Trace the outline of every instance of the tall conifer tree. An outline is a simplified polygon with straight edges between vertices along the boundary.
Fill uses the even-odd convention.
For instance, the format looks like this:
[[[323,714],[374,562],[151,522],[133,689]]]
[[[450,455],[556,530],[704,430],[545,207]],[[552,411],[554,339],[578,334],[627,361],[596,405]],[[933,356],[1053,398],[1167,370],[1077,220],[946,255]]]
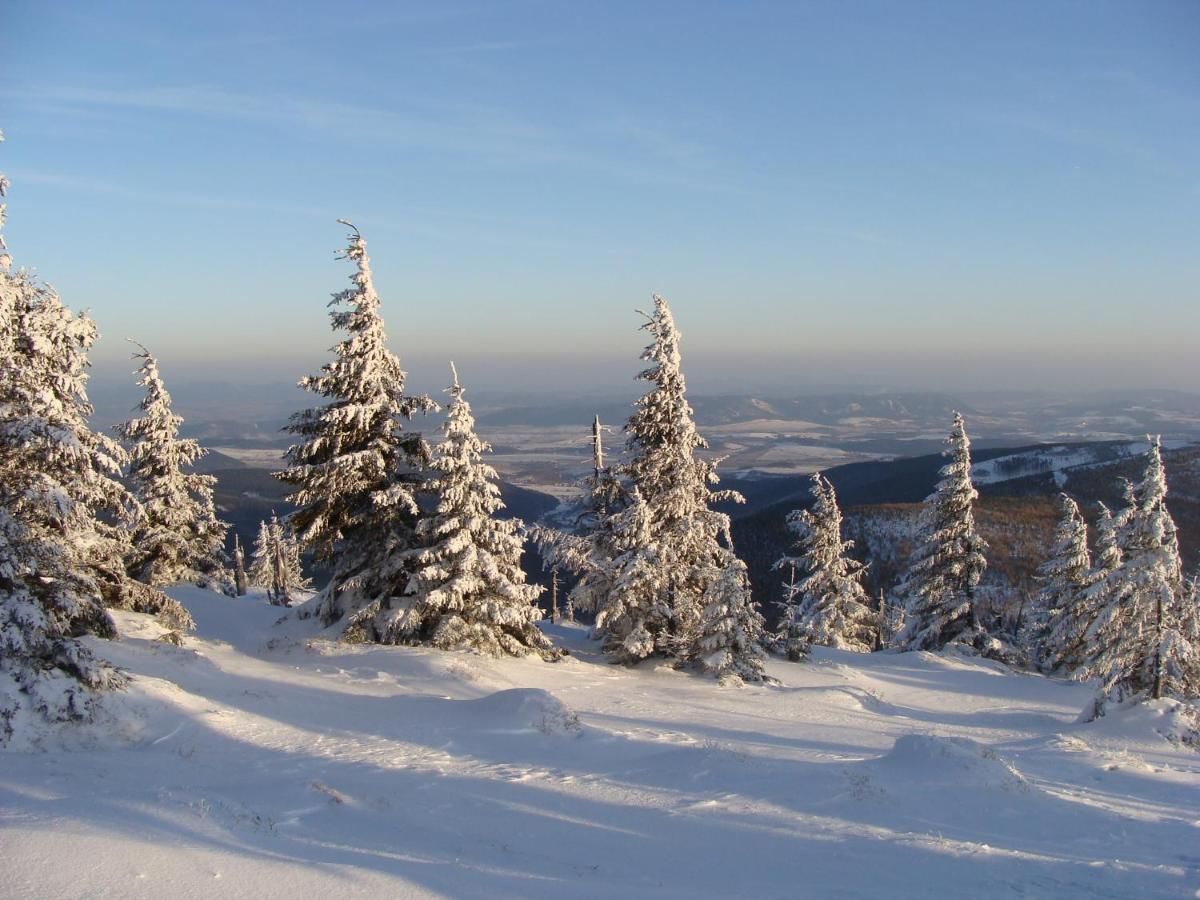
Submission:
[[[629,505],[631,499],[614,466],[606,465],[602,436],[604,428],[596,415],[592,428],[593,473],[582,482],[583,496],[573,511],[573,521],[568,529],[540,526],[531,527],[531,534],[541,553],[544,565],[569,571],[577,577],[566,599],[570,609],[600,613],[614,592],[613,562],[623,551],[616,533],[619,519],[617,514]]]
[[[252,584],[266,589],[269,601],[277,605],[289,606],[298,599],[300,592],[309,590],[312,582],[303,575],[299,548],[290,524],[281,523],[273,511],[270,522],[262,521],[253,549],[251,564],[248,575]]]
[[[104,606],[123,606],[162,614],[175,628],[191,625],[187,612],[160,593],[130,581],[124,570],[125,540],[123,527],[135,502],[116,480],[126,456],[116,442],[91,430],[87,420],[92,411],[86,393],[88,353],[98,334],[91,318],[70,312],[54,291],[22,271],[14,272],[0,231],[0,675],[0,733],[0,744],[9,738],[15,719],[27,713],[53,722],[89,717],[99,691],[123,685],[122,674],[96,659],[78,638],[86,633],[113,638],[117,632]],[[9,183],[0,175],[0,230],[6,212],[3,201]]]
[[[637,488],[633,487],[623,508],[610,514],[606,521],[606,552],[612,555],[596,559],[594,579],[607,591],[598,598],[597,629],[602,636],[604,649],[615,662],[636,663],[654,653],[671,617],[669,599],[662,590],[662,568],[666,564],[653,533],[653,513]]]
[[[1088,671],[1102,680],[1091,714],[1103,714],[1106,704],[1135,698],[1200,697],[1200,651],[1190,634],[1194,627],[1187,601],[1175,523],[1166,506],[1167,483],[1159,439],[1154,439],[1149,450],[1142,480],[1129,493],[1131,503],[1117,533],[1122,560],[1105,578],[1102,595],[1104,602],[1088,632]]]
[[[157,361],[144,346],[133,358],[140,360],[138,384],[147,390],[139,408],[142,414],[117,429],[129,448],[128,477],[133,493],[140,503],[141,513],[133,529],[133,550],[129,562],[130,575],[155,587],[185,581],[201,584],[220,583],[228,580],[223,549],[227,525],[217,519],[213,494],[216,477],[187,470],[208,453],[195,440],[179,438],[179,428],[183,420],[172,411],[170,398],[159,372]]]
[[[833,485],[818,472],[812,477],[815,502],[811,510],[798,510],[788,515],[788,525],[798,536],[799,555],[781,557],[775,568],[793,567],[804,575],[802,579],[790,587],[791,602],[786,604],[790,620],[781,623],[781,631],[786,631],[785,647],[790,659],[802,656],[808,643],[868,653],[876,643],[877,613],[873,611],[861,582],[865,567],[845,554],[854,544],[841,538],[842,518]]]
[[[405,395],[406,375],[397,357],[389,350],[364,239],[352,224],[351,231],[345,257],[355,264],[351,287],[333,295],[332,328],[347,335],[334,349],[334,359],[323,367],[321,374],[302,379],[300,385],[330,402],[294,415],[287,429],[301,440],[287,450],[288,468],[276,475],[295,489],[289,500],[299,508],[291,519],[300,540],[319,560],[330,563],[334,572],[328,585],[304,614],[316,613],[326,625],[339,622],[347,639],[378,640],[381,632],[373,618],[387,619],[393,606],[401,602],[409,574],[404,563],[420,511],[414,494],[430,451],[419,434],[404,431],[404,422],[417,413],[437,409],[430,397]]]
[[[638,377],[653,387],[639,400],[627,426],[629,460],[625,470],[632,485],[638,491],[649,515],[647,553],[658,560],[657,582],[643,586],[642,608],[632,616],[647,637],[634,643],[642,649],[693,662],[720,675],[731,671],[743,677],[760,678],[762,617],[752,603],[747,580],[740,573],[740,564],[732,551],[729,517],[710,508],[714,502],[743,499],[736,492],[712,490],[717,480],[715,463],[697,454],[708,446],[696,429],[681,366],[680,335],[666,300],[655,295],[655,309],[643,326],[653,338],[641,357],[650,364]],[[612,637],[625,644],[627,636],[617,634]]]
[[[898,639],[898,645],[907,650],[939,650],[953,643],[984,651],[990,649],[992,642],[978,616],[975,591],[986,567],[986,544],[976,530],[972,505],[979,496],[971,481],[970,445],[962,415],[955,412],[946,455],[951,459],[940,471],[940,479],[933,494],[926,498],[922,512],[921,543],[899,590],[907,599],[905,628]]]
[[[1066,494],[1061,494],[1062,514],[1048,558],[1039,567],[1036,576],[1042,585],[1037,597],[1035,612],[1031,619],[1029,644],[1036,655],[1039,668],[1045,672],[1072,672],[1082,663],[1082,650],[1086,632],[1096,613],[1087,591],[1095,580],[1087,538],[1087,526],[1077,503]]]
[[[434,448],[431,466],[436,475],[427,488],[437,501],[435,510],[418,525],[418,536],[423,545],[414,555],[414,573],[409,589],[411,600],[407,606],[394,608],[391,618],[380,618],[381,639],[388,642],[421,642],[445,649],[474,649],[492,655],[523,655],[534,651],[550,659],[558,655],[535,623],[542,615],[535,602],[543,589],[526,583],[520,564],[523,549],[522,524],[519,519],[500,519],[495,515],[503,508],[496,470],[482,460],[491,447],[476,435],[470,406],[452,364],[453,376],[443,440]]]

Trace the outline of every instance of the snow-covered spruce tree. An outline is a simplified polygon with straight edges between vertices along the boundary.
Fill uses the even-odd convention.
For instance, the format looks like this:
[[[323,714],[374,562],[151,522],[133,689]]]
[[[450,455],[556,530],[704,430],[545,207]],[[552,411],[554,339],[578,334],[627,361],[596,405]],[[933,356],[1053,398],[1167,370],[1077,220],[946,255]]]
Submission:
[[[617,535],[620,519],[619,515],[632,501],[612,466],[605,465],[602,437],[603,428],[597,415],[592,426],[593,472],[583,483],[583,499],[567,518],[574,520],[569,530],[538,525],[531,528],[530,532],[542,555],[544,565],[565,570],[574,574],[577,580],[566,596],[570,609],[599,613],[615,595],[613,562],[628,546],[622,545]]]
[[[1035,576],[1042,586],[1037,596],[1035,610],[1029,620],[1027,643],[1037,660],[1038,668],[1045,673],[1074,671],[1082,661],[1082,643],[1095,612],[1086,592],[1094,581],[1091,557],[1087,540],[1087,527],[1077,502],[1063,493],[1060,497],[1062,513],[1048,557],[1039,567]]]
[[[693,662],[718,674],[734,671],[743,677],[761,678],[761,651],[756,644],[762,631],[762,617],[753,604],[745,578],[724,570],[735,567],[728,516],[711,509],[712,502],[743,499],[734,491],[715,491],[709,486],[718,482],[714,462],[696,456],[708,443],[697,433],[681,367],[680,336],[666,301],[655,295],[655,309],[643,326],[654,338],[641,357],[651,364],[637,377],[653,386],[639,401],[626,427],[629,461],[624,470],[639,493],[649,514],[648,545],[644,548],[658,563],[656,584],[642,598],[643,607],[617,620],[610,617],[606,628],[618,627],[617,622],[638,621],[648,638],[635,643],[649,655],[652,651],[682,662]],[[629,634],[613,633],[610,639],[627,646]]]
[[[1124,505],[1116,515],[1103,503],[1099,503],[1100,514],[1096,523],[1095,549],[1088,585],[1079,595],[1079,600],[1059,622],[1048,638],[1054,649],[1054,655],[1061,660],[1057,670],[1077,680],[1086,680],[1097,675],[1090,667],[1094,654],[1092,628],[1101,610],[1111,605],[1118,583],[1112,576],[1123,562],[1122,535],[1135,504],[1133,484],[1123,478]]]
[[[1132,484],[1125,480],[1126,496],[1126,505],[1118,516],[1114,516],[1111,510],[1104,504],[1100,502],[1100,516],[1096,524],[1096,550],[1092,573],[1095,579],[1105,579],[1123,562],[1123,553],[1120,545],[1119,532],[1130,515],[1133,503]]]
[[[806,648],[793,645],[814,644],[859,652],[870,652],[875,643],[878,619],[861,584],[865,566],[845,554],[854,544],[842,539],[842,518],[833,485],[820,473],[812,475],[814,502],[812,510],[795,510],[787,518],[788,527],[797,537],[797,556],[785,556],[776,564],[777,568],[794,566],[805,575],[794,586],[791,608],[793,618],[787,627],[786,650],[790,659],[805,655]]]
[[[594,563],[596,581],[604,584],[608,594],[598,598],[596,631],[602,637],[604,650],[615,662],[629,664],[635,663],[653,654],[656,648],[656,632],[661,632],[670,619],[671,609],[662,589],[663,565],[660,548],[654,538],[652,511],[635,486],[628,496],[625,507],[607,517],[607,547],[610,557],[596,556]]]
[[[301,439],[287,450],[288,468],[276,476],[295,489],[288,499],[299,508],[290,519],[303,546],[333,566],[330,583],[300,614],[318,616],[326,624],[341,623],[344,638],[377,641],[382,633],[373,620],[378,613],[387,619],[393,603],[400,601],[409,577],[403,559],[413,545],[413,531],[420,512],[414,494],[430,450],[419,434],[404,432],[402,423],[417,413],[438,409],[429,397],[404,394],[406,377],[399,360],[388,348],[364,239],[352,225],[346,257],[356,264],[351,287],[333,296],[332,328],[349,333],[334,349],[334,359],[323,367],[321,374],[301,379],[300,386],[330,401],[326,405],[294,414],[287,430]]]
[[[275,545],[272,535],[270,523],[266,520],[260,520],[260,525],[251,552],[250,564],[247,573],[249,583],[253,586],[265,589],[269,592],[274,578],[274,566],[276,558]]]
[[[879,645],[880,649],[895,646],[898,641],[898,636],[903,632],[905,624],[905,605],[902,599],[887,596],[882,590],[878,599]]]
[[[1200,648],[1200,572],[1186,580],[1180,617],[1182,630],[1187,638],[1196,647]]]
[[[56,342],[42,332],[48,323],[37,316],[50,291],[24,272],[13,272],[2,233],[8,182],[0,173],[0,745],[11,737],[14,720],[23,708],[52,721],[88,717],[97,690],[119,686],[123,680],[115,670],[96,661],[77,638],[88,631],[111,638],[116,630],[103,608],[99,590],[92,580],[77,574],[64,531],[68,519],[77,514],[77,501],[58,479],[57,466],[42,467],[43,462],[68,455],[73,450],[73,433],[58,430],[43,408],[44,362],[36,358]]]
[[[248,574],[251,583],[266,590],[270,602],[277,605],[289,606],[298,599],[299,593],[310,588],[311,582],[303,574],[298,543],[289,524],[281,523],[273,511],[270,522],[261,522],[252,553],[251,565]]]
[[[470,406],[452,364],[452,380],[443,440],[433,449],[431,467],[437,474],[426,489],[438,499],[435,510],[416,527],[423,546],[413,555],[414,573],[409,587],[410,603],[394,607],[387,618],[379,617],[380,641],[426,643],[442,649],[473,649],[493,656],[538,653],[549,660],[561,656],[535,624],[542,616],[536,602],[543,588],[526,583],[520,564],[523,549],[522,522],[517,519],[500,520],[495,514],[503,508],[496,471],[482,460],[491,447],[476,435]]]
[[[1152,440],[1143,477],[1132,491],[1132,503],[1117,534],[1122,557],[1120,564],[1106,576],[1101,597],[1105,600],[1087,634],[1089,656],[1086,670],[1100,678],[1101,684],[1094,702],[1084,714],[1087,719],[1104,714],[1107,703],[1161,697],[1193,698],[1200,695],[1200,650],[1188,634],[1194,629],[1191,611],[1185,607],[1186,587],[1183,577],[1176,527],[1165,504],[1167,485],[1159,441]]]
[[[706,585],[702,600],[701,631],[691,654],[706,670],[721,679],[731,675],[746,681],[760,681],[764,676],[764,621],[752,603],[748,570],[743,562],[730,549],[723,549],[712,569],[702,573],[698,581]]]
[[[234,546],[232,554],[234,575],[235,591],[235,596],[245,596],[247,592],[247,579],[245,567],[245,556],[238,535],[234,531]]]
[[[921,514],[921,543],[898,590],[906,599],[906,625],[897,643],[904,650],[939,650],[951,644],[970,647],[982,652],[993,652],[995,643],[979,620],[975,603],[975,590],[986,567],[986,544],[976,530],[972,503],[979,497],[971,481],[970,446],[963,417],[956,411],[948,440],[950,462],[940,470],[940,479],[933,494],[926,498]]]
[[[312,587],[311,579],[304,574],[300,546],[289,518],[280,524],[273,512],[272,517],[272,526],[275,530],[278,563],[275,590],[275,600],[282,605],[291,605],[299,600],[301,593],[311,591]]]
[[[140,361],[137,384],[145,388],[145,395],[138,408],[141,414],[116,428],[128,448],[127,480],[140,505],[141,513],[132,531],[133,550],[127,563],[131,576],[154,587],[186,581],[202,585],[222,585],[230,580],[223,548],[227,524],[218,520],[213,497],[215,477],[188,470],[209,452],[195,440],[179,438],[179,428],[183,420],[171,409],[171,398],[162,380],[156,358],[142,345],[133,358]]]
[[[130,530],[140,514],[138,502],[118,480],[128,455],[115,440],[91,430],[88,420],[93,411],[87,397],[88,352],[98,336],[94,321],[66,308],[52,287],[36,284],[27,274],[11,275],[11,293],[4,319],[10,328],[15,349],[8,375],[14,398],[5,419],[14,446],[29,468],[16,467],[6,474],[54,485],[64,503],[62,515],[55,526],[64,536],[67,556],[77,576],[97,591],[105,606],[156,615],[174,633],[193,627],[189,613],[176,601],[155,588],[139,583],[127,574],[126,563],[131,551]]]
[[[800,564],[800,558],[784,554],[774,565],[773,570],[786,570],[788,580],[782,583],[783,599],[776,604],[780,612],[776,628],[771,637],[773,647],[776,651],[781,652],[791,661],[798,662],[803,660],[807,657],[811,644],[808,633],[798,615],[801,599],[800,582],[797,576],[797,569]],[[791,526],[790,514],[787,525]]]
[[[78,639],[85,633],[114,638],[116,630],[104,603],[132,598],[121,562],[119,528],[96,523],[99,510],[120,513],[128,496],[115,479],[123,458],[119,445],[87,428],[87,352],[97,336],[92,320],[67,311],[52,288],[39,284],[25,271],[14,272],[2,236],[8,183],[0,174],[0,744],[9,740],[15,719],[27,715],[55,722],[89,717],[99,691],[122,686],[124,677],[94,657]]]

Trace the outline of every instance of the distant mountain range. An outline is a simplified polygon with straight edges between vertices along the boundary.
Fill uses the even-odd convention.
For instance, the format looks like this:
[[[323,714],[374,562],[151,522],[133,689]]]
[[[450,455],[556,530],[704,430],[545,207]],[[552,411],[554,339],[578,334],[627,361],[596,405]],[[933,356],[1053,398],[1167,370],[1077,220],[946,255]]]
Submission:
[[[717,443],[735,443],[744,435],[804,441],[870,453],[912,456],[936,447],[954,409],[965,413],[972,438],[980,445],[1013,446],[1040,441],[1127,440],[1154,433],[1176,440],[1200,440],[1200,394],[1175,391],[1126,390],[1071,394],[1023,392],[962,393],[866,391],[772,397],[741,395],[695,395],[690,398],[702,431]],[[291,414],[305,402],[305,396],[292,385],[235,385],[214,383],[173,388],[176,411],[185,418],[184,432],[210,446],[245,447],[285,447],[290,440],[281,430]],[[637,385],[632,385],[628,397],[504,398],[492,394],[474,402],[479,431],[487,438],[489,429],[589,427],[594,416],[619,429],[629,416]],[[96,408],[95,422],[103,426],[128,418],[138,395],[131,385],[106,378],[92,384],[89,391]],[[413,422],[414,429],[432,432],[440,420],[436,415]]]
[[[783,524],[788,511],[808,504],[810,471],[826,470],[863,552],[882,548],[880,534],[904,535],[920,501],[933,490],[952,410],[964,412],[974,444],[975,479],[983,497],[979,513],[993,539],[993,575],[1026,589],[1053,527],[1056,494],[1064,489],[1082,501],[1091,518],[1096,500],[1119,503],[1118,477],[1136,477],[1147,433],[1164,436],[1172,510],[1178,522],[1186,563],[1194,569],[1200,555],[1200,395],[1173,391],[1112,391],[1075,396],[1025,392],[957,395],[931,392],[847,392],[768,398],[739,395],[692,397],[697,422],[722,462],[723,485],[744,493],[748,503],[730,507],[737,549],[749,565],[756,594],[766,608],[777,598],[780,577],[770,567],[792,541]],[[503,403],[493,398],[476,405],[479,433],[497,446],[492,460],[505,480],[504,495],[511,514],[533,522],[553,508],[591,464],[587,446],[590,422],[596,413],[614,429],[607,437],[611,455],[624,446],[620,429],[630,412],[629,401],[591,398]],[[246,544],[252,541],[260,521],[273,511],[287,513],[283,486],[268,474],[290,437],[279,430],[292,410],[281,404],[304,399],[294,388],[198,395],[182,390],[177,408],[185,418],[185,433],[229,453],[212,452],[201,467],[218,476],[218,507]],[[877,558],[869,576],[872,589],[887,588],[904,560]],[[525,564],[531,577],[545,581],[538,557],[531,550]],[[436,415],[412,424],[432,436],[441,419]]]
[[[1143,468],[1144,441],[1045,445],[977,450],[973,470],[981,497],[977,514],[983,534],[992,545],[989,555],[993,583],[1002,582],[1011,597],[1035,591],[1032,574],[1044,557],[1058,517],[1057,495],[1064,491],[1079,501],[1089,522],[1095,520],[1098,501],[1119,509],[1122,478],[1139,479]],[[936,454],[888,461],[858,463],[826,469],[846,516],[846,537],[858,541],[857,554],[872,565],[867,581],[872,593],[889,589],[905,564],[921,501],[932,492],[945,458]],[[811,505],[807,475],[736,479],[732,484],[747,496],[747,505],[727,508],[734,517],[733,531],[736,550],[749,566],[756,597],[767,608],[779,598],[782,575],[771,568],[795,540],[784,524],[789,511]],[[1200,444],[1163,450],[1169,488],[1167,504],[1177,524],[1186,572],[1195,572],[1200,563]]]
[[[1090,522],[1095,516],[1097,500],[1115,507],[1121,503],[1120,478],[1139,478],[1145,441],[1107,441],[975,448],[973,474],[982,497],[977,517],[990,544],[991,584],[1007,596],[1021,596],[1035,589],[1031,576],[1044,555],[1057,518],[1057,494],[1064,490],[1080,501]],[[834,484],[846,517],[847,537],[857,541],[860,556],[871,563],[867,583],[873,594],[889,589],[906,562],[921,501],[932,491],[945,458],[935,453],[897,459],[864,461],[831,467],[824,472]],[[756,597],[770,616],[780,592],[781,574],[771,568],[794,540],[784,524],[788,511],[809,506],[811,478],[806,474],[767,474],[752,472],[728,473],[721,485],[739,490],[747,502],[722,506],[733,518],[735,547],[749,567]],[[274,511],[283,516],[292,510],[284,499],[287,489],[263,468],[247,465],[218,452],[209,453],[199,468],[218,477],[216,497],[220,516],[234,526],[245,546],[252,545],[259,523]],[[1185,563],[1190,573],[1200,564],[1200,444],[1169,446],[1164,453],[1170,491],[1167,502],[1178,526]],[[509,483],[501,484],[507,512],[528,522],[538,521],[558,505],[558,499],[546,493]],[[529,548],[523,565],[532,581],[548,584],[549,579],[534,548]]]

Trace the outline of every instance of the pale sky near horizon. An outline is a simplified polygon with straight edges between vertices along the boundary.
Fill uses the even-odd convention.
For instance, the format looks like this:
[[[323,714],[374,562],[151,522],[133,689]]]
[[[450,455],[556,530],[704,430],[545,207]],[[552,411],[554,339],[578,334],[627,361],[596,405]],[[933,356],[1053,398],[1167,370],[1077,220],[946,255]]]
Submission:
[[[14,258],[57,286],[70,306],[90,309],[106,337],[94,354],[100,366],[121,365],[131,335],[159,354],[167,373],[222,370],[291,378],[322,362],[332,341],[324,304],[351,271],[334,257],[350,217],[367,237],[393,346],[412,370],[451,358],[497,382],[513,374],[562,386],[588,384],[611,362],[615,384],[637,371],[638,315],[656,290],[671,300],[697,380],[731,390],[768,383],[965,387],[1147,386],[1200,391],[1200,2],[703,2],[175,3],[6,0],[0,32],[0,169],[12,178],[7,235]]]

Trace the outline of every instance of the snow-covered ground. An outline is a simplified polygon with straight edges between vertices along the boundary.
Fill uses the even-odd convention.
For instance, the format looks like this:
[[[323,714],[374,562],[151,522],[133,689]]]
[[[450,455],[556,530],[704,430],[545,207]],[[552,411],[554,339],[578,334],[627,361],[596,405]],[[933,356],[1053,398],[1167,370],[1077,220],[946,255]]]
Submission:
[[[155,641],[160,626],[140,615],[118,614],[124,640],[93,645],[136,677],[96,726],[46,737],[42,750],[5,753],[0,774],[0,895],[7,897],[602,897],[992,897],[1193,897],[1200,888],[1200,755],[1157,734],[1170,718],[1162,709],[1144,709],[1085,726],[1073,721],[1089,695],[1088,687],[1009,672],[991,663],[915,654],[861,656],[820,650],[811,664],[771,663],[778,685],[722,687],[704,678],[653,667],[630,670],[605,664],[580,627],[546,626],[574,655],[561,663],[488,659],[466,653],[344,646],[323,641],[308,622],[274,626],[280,611],[261,602],[179,588],[199,627],[182,649]]]
[[[1061,487],[1065,482],[1064,476],[1068,471],[1107,465],[1117,461],[1145,454],[1152,445],[1147,441],[1130,441],[1123,446],[1099,445],[1088,447],[1055,445],[994,458],[973,464],[971,471],[972,480],[976,485],[991,484],[1042,473],[1052,473]],[[1189,445],[1186,441],[1163,441],[1162,446],[1167,449],[1177,449]]]

